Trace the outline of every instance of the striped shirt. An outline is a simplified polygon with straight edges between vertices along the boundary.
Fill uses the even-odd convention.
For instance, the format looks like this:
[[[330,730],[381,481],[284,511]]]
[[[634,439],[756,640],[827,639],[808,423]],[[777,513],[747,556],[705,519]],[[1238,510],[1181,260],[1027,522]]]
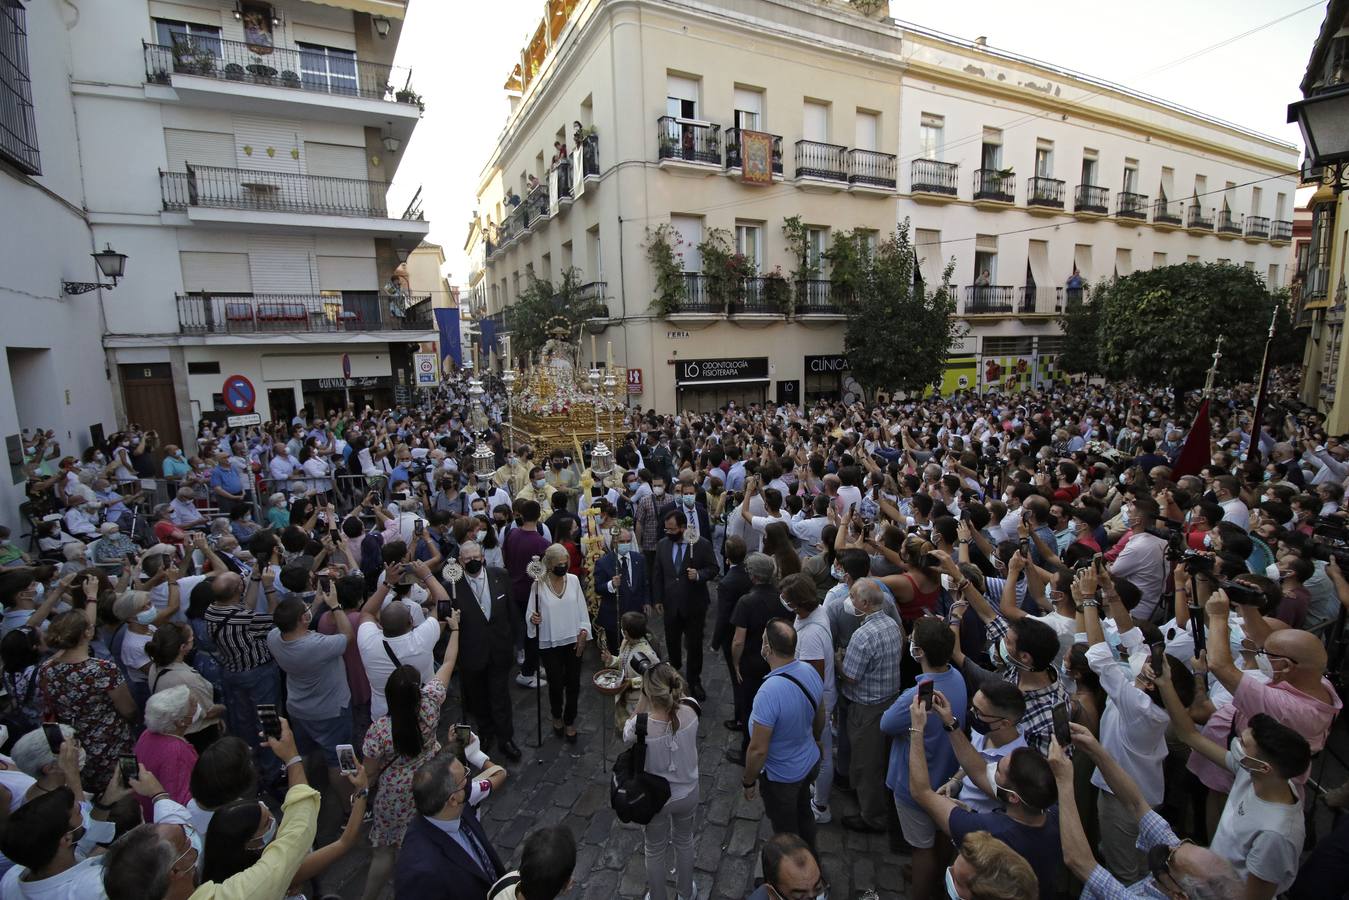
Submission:
[[[204,618],[217,647],[216,654],[224,669],[231,672],[244,672],[272,662],[273,658],[266,642],[267,634],[273,626],[272,614],[253,613],[241,607],[222,607],[212,604],[205,609]]]

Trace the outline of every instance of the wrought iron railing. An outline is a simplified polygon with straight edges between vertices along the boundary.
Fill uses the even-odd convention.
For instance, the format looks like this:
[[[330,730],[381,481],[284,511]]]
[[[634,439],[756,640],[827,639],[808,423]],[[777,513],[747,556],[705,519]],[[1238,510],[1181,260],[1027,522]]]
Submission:
[[[965,304],[964,313],[969,314],[994,313],[1013,313],[1015,289],[1013,286],[971,285],[965,287]]]
[[[1064,207],[1065,181],[1051,178],[1037,176],[1029,179],[1027,195],[1027,205],[1048,207],[1060,209]]]
[[[725,143],[725,166],[726,170],[739,169],[743,167],[741,144],[741,137],[742,129],[738,128],[727,129]],[[771,135],[771,163],[772,175],[783,175],[782,139],[781,135]]]
[[[916,159],[911,162],[911,192],[933,193],[956,196],[958,192],[958,164],[926,159]]]
[[[790,294],[790,288],[786,281],[779,276],[775,277],[752,276],[742,279],[731,305],[731,312],[740,314],[785,315]]]
[[[893,154],[860,149],[850,149],[848,153],[848,179],[851,184],[867,185],[894,190],[897,183],[897,157]]]
[[[1130,192],[1119,192],[1116,199],[1116,216],[1120,218],[1134,219],[1142,221],[1146,221],[1148,214],[1149,204],[1147,195]]]
[[[279,211],[350,217],[387,217],[387,183],[357,179],[310,175],[278,171],[236,169],[187,164],[185,172],[160,172],[163,209],[179,211],[194,207]]]
[[[1104,215],[1108,213],[1109,205],[1109,188],[1097,185],[1082,184],[1077,186],[1075,197],[1075,211],[1093,213]]]
[[[409,89],[411,70],[336,55],[277,47],[265,56],[254,53],[247,43],[193,35],[169,45],[143,43],[147,82],[169,85],[173,74],[192,75],[233,82],[287,88],[335,95],[422,105],[421,97]]]
[[[844,313],[849,294],[844,286],[835,284],[831,279],[815,278],[798,281],[796,285],[795,304],[795,316],[824,315],[840,315]]]
[[[1183,219],[1183,204],[1179,201],[1171,201],[1161,198],[1153,202],[1153,214],[1152,218],[1154,223],[1181,226]]]
[[[578,177],[598,176],[600,172],[599,165],[598,136],[593,134],[583,138],[580,149],[581,171]],[[575,157],[575,150],[572,155]]]
[[[1187,214],[1186,228],[1211,231],[1214,226],[1214,218],[1211,210],[1206,214],[1203,208],[1197,204],[1192,204],[1189,208]]]
[[[541,218],[546,218],[549,214],[549,201],[547,185],[540,183],[531,189],[521,205],[525,222],[525,228],[531,227]]]
[[[1063,294],[1065,304],[1064,309],[1068,308],[1081,303],[1088,299],[1088,288],[1084,286],[1073,287],[1071,286],[1065,286]]]
[[[810,178],[823,180],[847,182],[848,178],[847,169],[847,147],[808,140],[798,140],[795,145],[795,174],[797,178]]]
[[[1307,302],[1324,300],[1327,296],[1330,278],[1330,272],[1328,260],[1309,267],[1303,286],[1302,294]]]
[[[1216,227],[1217,233],[1224,234],[1240,235],[1242,231],[1241,217],[1233,213],[1228,209],[1223,209],[1218,212]]]
[[[1255,238],[1268,238],[1270,233],[1270,221],[1268,217],[1258,216],[1247,216],[1245,219],[1245,236]]]
[[[1271,241],[1282,242],[1290,242],[1292,238],[1293,222],[1288,220],[1273,220],[1270,224],[1270,232],[1269,236]]]
[[[990,169],[977,169],[974,174],[974,199],[1010,203],[1014,202],[1015,186],[1015,175],[1004,170]]]
[[[1018,312],[1025,314],[1045,314],[1061,312],[1063,308],[1064,286],[1048,286],[1026,285],[1019,288],[1020,301]]]
[[[430,296],[395,298],[373,291],[344,291],[330,296],[290,294],[210,293],[178,294],[176,298],[180,332],[184,334],[206,334],[348,332],[403,330],[428,330],[435,327]]]
[[[658,159],[715,164],[721,164],[720,125],[669,116],[663,116],[658,119]]]
[[[683,272],[684,286],[683,296],[678,299],[674,312],[675,314],[684,313],[722,314],[726,312],[724,301],[713,301],[707,277],[701,273]]]

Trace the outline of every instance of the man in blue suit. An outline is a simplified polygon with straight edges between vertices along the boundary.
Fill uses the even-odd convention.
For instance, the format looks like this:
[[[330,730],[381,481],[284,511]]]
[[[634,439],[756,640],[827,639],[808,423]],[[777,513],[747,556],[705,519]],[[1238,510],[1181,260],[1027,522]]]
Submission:
[[[463,752],[470,766],[480,770],[478,776],[470,776],[470,768],[459,761],[452,748],[443,750],[419,768],[413,777],[413,798],[418,813],[407,826],[394,880],[396,900],[482,900],[506,869],[475,814],[477,805],[506,780],[507,770],[489,761],[475,734]]]
[[[596,589],[600,597],[599,624],[604,628],[610,653],[617,655],[622,636],[618,633],[618,621],[622,614],[631,611],[642,612],[648,603],[648,584],[644,558],[634,542],[631,528],[622,528],[614,546],[596,562],[594,574]]]

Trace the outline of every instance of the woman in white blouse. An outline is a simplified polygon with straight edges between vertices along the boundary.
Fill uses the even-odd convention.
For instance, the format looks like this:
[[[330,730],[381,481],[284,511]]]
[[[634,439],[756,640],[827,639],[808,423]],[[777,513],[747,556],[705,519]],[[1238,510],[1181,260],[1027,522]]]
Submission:
[[[695,814],[699,803],[698,736],[699,710],[695,701],[685,698],[685,681],[669,662],[661,662],[649,668],[642,679],[642,694],[633,716],[625,723],[623,739],[630,743],[636,740],[637,715],[647,713],[645,772],[664,778],[670,785],[670,799],[644,829],[644,848],[649,900],[666,900],[667,849],[674,845],[677,898],[685,900],[698,896],[693,879]]]
[[[592,631],[583,588],[578,578],[568,573],[570,558],[567,549],[559,544],[551,544],[545,552],[542,561],[547,570],[545,576],[532,587],[527,609],[528,637],[537,637],[540,654],[547,678],[554,734],[573,744],[577,739],[575,723],[579,693],[582,654]]]

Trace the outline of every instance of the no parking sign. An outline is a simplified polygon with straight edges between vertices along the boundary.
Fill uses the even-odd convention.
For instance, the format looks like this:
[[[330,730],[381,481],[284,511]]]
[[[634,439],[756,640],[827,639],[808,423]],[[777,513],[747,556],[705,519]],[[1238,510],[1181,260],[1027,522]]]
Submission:
[[[439,383],[439,369],[436,353],[415,353],[414,360],[415,384],[419,387],[436,387]]]
[[[256,390],[248,378],[235,374],[225,379],[222,390],[223,400],[229,411],[239,415],[253,413],[256,398]]]

